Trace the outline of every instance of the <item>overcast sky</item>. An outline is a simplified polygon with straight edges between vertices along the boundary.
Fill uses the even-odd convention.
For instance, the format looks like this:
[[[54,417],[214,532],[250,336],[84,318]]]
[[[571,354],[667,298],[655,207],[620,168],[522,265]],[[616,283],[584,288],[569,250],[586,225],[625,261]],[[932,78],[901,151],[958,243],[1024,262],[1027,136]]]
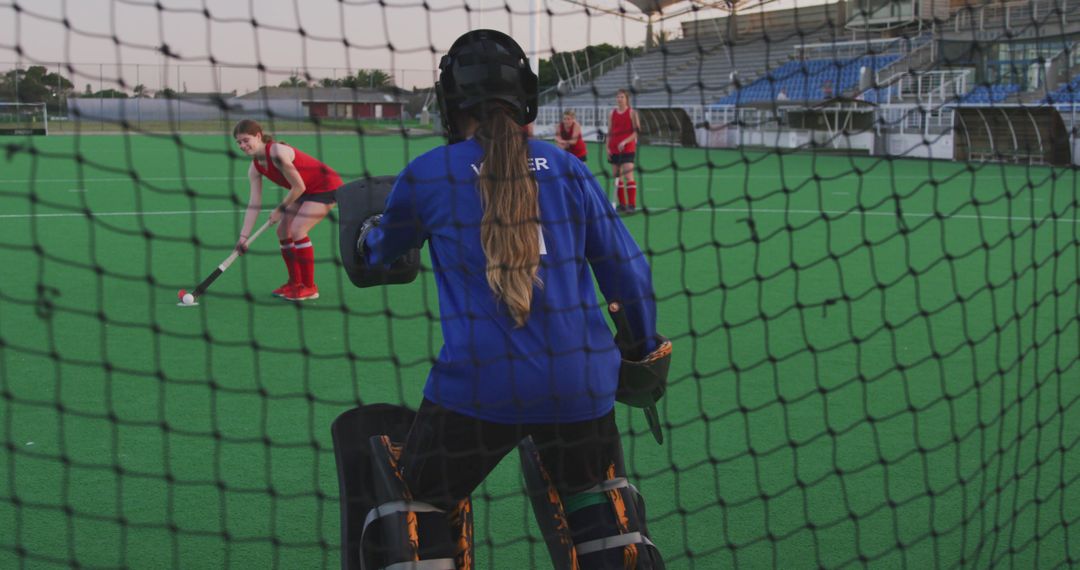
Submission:
[[[71,63],[77,70],[76,86],[111,87],[111,78],[122,77],[129,88],[139,82],[154,90],[164,87],[245,92],[265,83],[275,84],[294,70],[317,77],[339,77],[359,68],[393,70],[397,83],[406,87],[431,85],[438,58],[463,31],[483,27],[506,31],[530,51],[538,51],[544,59],[554,51],[572,51],[596,43],[636,46],[644,42],[646,24],[606,14],[586,15],[584,7],[561,0],[538,0],[540,36],[536,46],[530,46],[530,0],[426,0],[397,0],[159,0],[164,10],[156,9],[157,0],[0,0],[0,69],[10,69],[14,63]],[[589,0],[590,4],[617,10],[622,5],[630,15],[642,16],[636,8],[618,0]],[[157,48],[164,43],[182,59],[165,59]],[[718,9],[699,10],[700,20],[724,15]],[[823,0],[784,0],[785,5],[810,6]],[[663,23],[665,29],[678,30],[678,20],[696,17],[688,16]],[[254,68],[260,63],[272,71],[263,80]],[[210,61],[237,67],[213,72]],[[65,17],[72,29],[64,27]]]

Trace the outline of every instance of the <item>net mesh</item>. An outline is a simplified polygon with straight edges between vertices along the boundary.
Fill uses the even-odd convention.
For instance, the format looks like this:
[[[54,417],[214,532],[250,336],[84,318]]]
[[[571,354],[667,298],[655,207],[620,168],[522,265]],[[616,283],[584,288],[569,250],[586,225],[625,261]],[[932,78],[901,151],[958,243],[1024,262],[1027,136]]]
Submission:
[[[671,568],[770,567],[1073,567],[1080,558],[1080,224],[1076,156],[1080,7],[1072,0],[1013,3],[877,3],[746,7],[738,15],[674,4],[652,38],[635,10],[621,4],[394,2],[38,2],[0,1],[0,102],[46,105],[49,137],[4,136],[0,188],[0,466],[0,568],[339,567],[338,486],[329,426],[336,416],[362,403],[385,402],[415,407],[442,342],[435,279],[428,262],[412,287],[352,289],[337,259],[335,214],[311,231],[320,299],[297,305],[269,296],[285,277],[274,238],[266,233],[192,309],[177,308],[176,289],[199,283],[234,247],[248,201],[248,159],[237,151],[231,126],[242,117],[263,120],[268,131],[337,169],[345,180],[399,172],[411,159],[440,144],[431,90],[436,60],[466,28],[497,27],[538,48],[543,93],[535,134],[547,138],[571,108],[589,141],[587,164],[615,199],[604,136],[620,88],[656,130],[657,144],[639,146],[635,162],[641,213],[623,219],[652,264],[662,331],[676,346],[668,392],[660,406],[667,443],[657,447],[640,413],[617,406],[629,477],[646,498],[652,539]],[[479,567],[547,567],[547,555],[512,455],[473,494]],[[265,206],[279,197],[267,182]]]

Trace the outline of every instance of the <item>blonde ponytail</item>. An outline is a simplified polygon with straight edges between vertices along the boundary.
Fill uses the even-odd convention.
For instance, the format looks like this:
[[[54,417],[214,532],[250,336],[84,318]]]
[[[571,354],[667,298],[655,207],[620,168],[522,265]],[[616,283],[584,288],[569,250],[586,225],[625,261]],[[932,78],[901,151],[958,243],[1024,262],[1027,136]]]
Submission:
[[[483,110],[476,138],[485,151],[478,184],[484,211],[481,226],[481,242],[486,260],[486,280],[497,298],[506,305],[517,327],[523,327],[530,314],[534,286],[543,286],[538,276],[540,249],[540,235],[538,185],[527,164],[528,152],[527,136],[521,127],[512,120],[504,106],[496,103],[488,103]]]

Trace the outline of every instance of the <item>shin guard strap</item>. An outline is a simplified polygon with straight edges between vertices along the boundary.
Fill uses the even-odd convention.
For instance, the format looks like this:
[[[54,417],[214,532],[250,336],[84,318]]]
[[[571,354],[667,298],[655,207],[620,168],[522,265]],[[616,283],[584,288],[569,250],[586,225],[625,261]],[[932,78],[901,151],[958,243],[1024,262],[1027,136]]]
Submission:
[[[640,532],[632,532],[630,533],[615,535],[609,537],[587,541],[575,545],[578,555],[581,556],[609,549],[620,548],[631,545],[642,544],[650,546],[655,546],[649,539]]]
[[[564,500],[564,510],[568,515],[584,508],[594,505],[598,505],[607,504],[608,500],[602,493],[590,492],[584,492],[570,497]]]
[[[427,560],[402,562],[391,564],[386,566],[381,570],[458,570],[451,559],[436,559],[434,560]]]
[[[365,519],[363,528],[365,532],[371,524],[380,518],[395,513],[416,513],[437,512],[442,513],[443,511],[427,503],[408,501],[395,501],[386,503],[377,506],[369,512]]]

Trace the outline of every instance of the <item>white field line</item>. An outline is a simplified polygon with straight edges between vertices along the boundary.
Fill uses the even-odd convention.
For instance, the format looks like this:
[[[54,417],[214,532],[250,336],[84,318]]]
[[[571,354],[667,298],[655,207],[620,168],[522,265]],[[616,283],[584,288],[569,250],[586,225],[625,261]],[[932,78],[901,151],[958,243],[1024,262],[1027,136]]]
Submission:
[[[99,183],[133,182],[131,177],[101,178],[82,178],[0,179],[0,184],[25,184],[82,183],[86,184]],[[882,174],[867,174],[856,175],[851,172],[830,174],[819,174],[823,179],[820,184],[836,183],[838,177],[856,176],[861,179],[882,180],[897,180],[897,179],[930,181],[931,177],[926,175]],[[247,175],[214,177],[200,176],[178,177],[144,177],[137,179],[142,182],[214,181],[237,180],[246,180]],[[746,179],[747,175],[736,173],[712,174],[680,173],[677,178],[700,179]],[[811,180],[812,176],[796,177],[790,175],[782,176],[778,173],[760,173],[750,175],[749,179],[766,179],[773,180],[783,178],[800,182]],[[1021,174],[1014,174],[1003,176],[995,175],[986,178],[1031,181],[1040,185],[1049,181],[1049,176],[1035,178]],[[663,178],[655,173],[644,177],[646,186],[648,179]],[[601,172],[597,178],[611,178],[610,174]],[[942,177],[933,178],[940,181]],[[640,173],[636,176],[641,177]]]
[[[755,208],[695,208],[682,210],[685,212],[732,213],[783,215],[797,215],[820,216],[824,214],[837,216],[841,215],[850,216],[898,217],[897,212],[837,210],[806,210]],[[945,220],[973,220],[1039,222],[1044,218],[1034,218],[1030,216],[1004,216],[961,214],[942,215]],[[914,212],[903,211],[901,216],[905,218],[931,218],[939,215],[934,213]],[[1061,218],[1052,220],[1059,223],[1080,223],[1080,218]],[[670,212],[679,210],[677,208],[649,209],[650,214]]]
[[[37,218],[46,219],[50,218],[93,217],[130,217],[153,216],[167,216],[180,215],[184,216],[197,215],[233,214],[246,212],[244,209],[235,209],[231,210],[215,210],[185,211],[180,210],[172,211],[117,212],[93,212],[87,213],[79,212],[25,214],[0,214],[0,219],[18,219]]]
[[[62,218],[109,217],[176,216],[234,214],[244,213],[245,209],[231,210],[189,210],[126,212],[78,212],[23,214],[0,214],[0,219],[23,219],[36,218],[41,219]],[[704,208],[681,209],[685,213],[746,214],[817,216],[826,215],[839,216],[843,215],[847,219],[853,219],[860,216],[897,218],[897,213],[890,211],[867,211],[861,212],[845,210],[817,210],[750,208]],[[1027,216],[1005,216],[962,214],[943,215],[945,220],[974,220],[1020,222],[1041,222],[1047,219]],[[902,212],[902,218],[932,218],[939,214],[920,212]],[[677,208],[648,209],[650,215],[664,214],[681,211]],[[1050,221],[1073,224],[1080,223],[1080,218],[1059,218]]]
[[[28,184],[79,183],[87,184],[100,183],[131,182],[133,179],[129,177],[107,178],[87,178],[50,179],[0,179],[0,184]],[[235,177],[165,177],[139,178],[138,180],[142,182],[163,182],[186,181],[208,181],[237,180],[246,179],[246,176],[237,176]]]

